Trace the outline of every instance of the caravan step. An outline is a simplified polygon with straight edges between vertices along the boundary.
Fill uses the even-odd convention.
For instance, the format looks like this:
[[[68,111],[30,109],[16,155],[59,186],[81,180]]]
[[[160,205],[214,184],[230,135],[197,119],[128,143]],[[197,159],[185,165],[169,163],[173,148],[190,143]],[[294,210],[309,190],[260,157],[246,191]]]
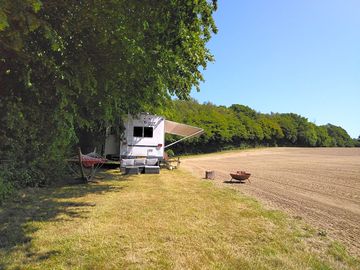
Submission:
[[[125,168],[125,174],[139,174],[140,172],[139,167],[137,166],[128,166],[126,167]]]
[[[160,172],[160,167],[158,166],[152,166],[146,165],[145,168],[145,174],[159,174]]]

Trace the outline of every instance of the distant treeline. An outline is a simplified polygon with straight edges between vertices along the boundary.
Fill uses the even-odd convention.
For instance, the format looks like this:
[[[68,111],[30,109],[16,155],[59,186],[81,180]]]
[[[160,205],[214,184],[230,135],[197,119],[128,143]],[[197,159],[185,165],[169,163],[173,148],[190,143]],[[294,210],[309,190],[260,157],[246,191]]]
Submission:
[[[229,149],[234,148],[264,146],[289,146],[312,147],[348,147],[359,146],[359,141],[351,138],[347,132],[341,127],[330,124],[318,126],[310,121],[306,118],[293,113],[275,113],[267,114],[259,113],[247,106],[236,104],[229,107],[219,106],[209,103],[200,104],[194,100],[185,101],[179,100],[174,100],[167,110],[165,114],[169,119],[203,128],[205,132],[201,137],[181,142],[172,148],[175,153],[190,153],[209,152]],[[173,141],[177,138],[173,136],[167,136],[167,141]]]

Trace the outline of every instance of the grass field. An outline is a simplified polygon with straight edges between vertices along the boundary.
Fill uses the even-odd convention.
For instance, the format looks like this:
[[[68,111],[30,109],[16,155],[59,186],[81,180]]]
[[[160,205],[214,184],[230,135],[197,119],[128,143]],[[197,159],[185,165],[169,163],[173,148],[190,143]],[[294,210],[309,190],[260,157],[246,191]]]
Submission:
[[[235,190],[216,187],[213,183],[197,179],[186,172],[181,171],[162,171],[160,175],[145,175],[125,177],[114,171],[103,174],[105,178],[98,183],[32,190],[27,190],[0,208],[0,269],[176,269],[360,269],[360,262],[349,255],[341,245],[330,240],[299,220],[293,219],[278,211],[265,210],[259,203]]]

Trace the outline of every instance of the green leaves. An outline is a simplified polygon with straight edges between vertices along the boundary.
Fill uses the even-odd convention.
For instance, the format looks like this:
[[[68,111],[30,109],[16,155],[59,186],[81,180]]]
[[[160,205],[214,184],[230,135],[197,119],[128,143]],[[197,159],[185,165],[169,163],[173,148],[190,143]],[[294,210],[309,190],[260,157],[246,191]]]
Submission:
[[[29,2],[31,5],[35,13],[36,12],[37,14],[38,10],[39,12],[42,6],[42,2],[39,0],[30,0]]]
[[[0,31],[4,30],[5,28],[9,27],[9,26],[6,14],[5,13],[5,12],[0,9]]]
[[[48,176],[47,171],[53,171],[53,161],[62,172],[65,157],[70,156],[80,135],[88,132],[100,134],[106,126],[119,121],[123,114],[143,111],[160,110],[174,95],[180,98],[188,98],[192,87],[199,87],[199,82],[203,79],[200,71],[212,57],[205,44],[216,29],[212,16],[215,9],[213,3],[204,0],[185,2],[177,0],[171,1],[94,1],[50,0],[46,1],[32,0],[2,0],[0,11],[0,72],[1,100],[4,105],[0,107],[0,115],[10,115],[5,118],[0,118],[0,139],[6,147],[1,146],[1,156],[26,163],[23,183],[29,183],[27,175],[38,175],[38,182],[45,181]],[[26,173],[32,169],[36,173]],[[46,173],[39,173],[43,168]]]
[[[200,138],[185,141],[174,147],[175,152],[179,153],[184,152],[206,152],[215,151],[237,147],[262,145],[271,146],[279,145],[282,146],[301,146],[312,147],[319,146],[323,147],[336,146],[353,146],[357,144],[350,137],[342,128],[329,124],[325,126],[317,126],[301,116],[293,113],[279,114],[265,114],[259,113],[247,106],[235,104],[228,108],[224,106],[219,106],[209,103],[200,104],[194,100],[183,101],[179,100],[174,100],[167,106],[167,110],[164,115],[170,119],[192,125],[198,126],[203,128],[205,132]],[[173,141],[174,137],[168,136],[166,141]]]
[[[39,20],[32,14],[27,14],[27,20],[28,26],[30,31],[34,31],[41,26],[41,24]]]

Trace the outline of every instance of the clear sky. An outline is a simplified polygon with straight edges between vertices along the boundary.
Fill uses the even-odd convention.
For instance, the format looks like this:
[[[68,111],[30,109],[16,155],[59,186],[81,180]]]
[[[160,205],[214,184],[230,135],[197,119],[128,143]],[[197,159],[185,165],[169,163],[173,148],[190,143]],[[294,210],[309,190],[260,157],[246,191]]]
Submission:
[[[217,59],[204,71],[205,83],[201,84],[201,93],[193,91],[192,96],[200,102],[209,101],[218,105],[230,105],[236,103],[247,105],[260,112],[292,112],[300,114],[319,125],[328,123],[343,126],[353,138],[360,136],[360,0],[218,0],[218,9],[214,16],[219,31],[207,45]]]

